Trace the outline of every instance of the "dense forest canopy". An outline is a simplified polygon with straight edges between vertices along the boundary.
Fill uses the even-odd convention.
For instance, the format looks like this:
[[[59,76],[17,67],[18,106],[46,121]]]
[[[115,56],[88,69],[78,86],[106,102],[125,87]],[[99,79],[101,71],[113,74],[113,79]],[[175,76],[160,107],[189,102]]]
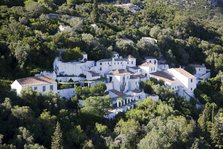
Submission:
[[[153,149],[168,148],[189,148],[194,149],[223,148],[223,29],[222,0],[185,0],[175,1],[161,0],[157,1],[153,0],[131,0],[130,2],[138,6],[140,11],[133,11],[129,8],[123,8],[114,4],[122,4],[121,0],[114,1],[63,0],[0,0],[0,131],[0,148],[15,148],[38,149],[50,148],[54,149],[63,148],[109,148],[113,149],[120,148],[149,148]],[[172,90],[164,89],[162,82],[151,80],[141,84],[146,92],[159,95],[161,100],[157,102],[148,99],[137,104],[136,108],[120,114],[113,120],[105,119],[106,109],[111,108],[110,99],[107,95],[105,86],[101,84],[94,87],[76,88],[77,95],[70,100],[65,100],[51,93],[44,95],[28,90],[24,92],[21,97],[17,97],[10,89],[9,85],[15,78],[29,76],[44,70],[52,70],[52,64],[55,57],[59,55],[61,48],[65,51],[62,56],[65,61],[82,59],[82,53],[87,53],[90,60],[97,60],[105,58],[110,58],[113,51],[119,52],[123,56],[132,55],[137,58],[137,63],[140,64],[145,56],[153,56],[159,59],[166,59],[170,66],[187,66],[191,64],[204,64],[211,70],[212,78],[202,81],[195,91],[196,98],[204,105],[200,108],[196,108],[196,103],[193,99],[189,102],[175,94]],[[144,42],[141,37],[149,37],[157,39],[158,44]],[[84,107],[80,107],[78,103],[79,98],[84,100]],[[58,30],[60,26],[67,28],[63,31]]]

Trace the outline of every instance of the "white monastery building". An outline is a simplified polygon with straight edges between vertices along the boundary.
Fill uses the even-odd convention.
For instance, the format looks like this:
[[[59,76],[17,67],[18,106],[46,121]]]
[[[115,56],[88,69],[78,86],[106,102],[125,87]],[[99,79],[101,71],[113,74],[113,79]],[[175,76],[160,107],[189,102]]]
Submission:
[[[75,83],[73,88],[65,89],[61,90],[57,90],[57,84],[56,80],[59,82],[67,82],[71,80],[78,83],[83,84],[87,82],[89,86],[97,85],[97,82],[104,82],[107,88],[108,93],[111,98],[111,102],[114,108],[107,117],[112,119],[118,112],[122,112],[134,107],[135,103],[143,100],[148,96],[152,99],[156,101],[160,98],[156,95],[148,95],[144,93],[144,91],[140,90],[140,82],[144,82],[150,79],[151,77],[164,81],[165,86],[170,88],[174,91],[180,96],[184,97],[189,100],[190,98],[194,96],[193,92],[196,87],[197,83],[197,77],[200,79],[210,77],[210,71],[206,69],[206,67],[202,65],[198,65],[194,66],[197,74],[193,75],[181,68],[169,68],[169,65],[164,62],[165,61],[160,62],[155,58],[151,57],[147,57],[144,63],[138,66],[136,64],[136,58],[129,56],[126,58],[121,57],[118,53],[114,52],[112,58],[108,59],[104,59],[97,61],[89,61],[87,55],[88,54],[83,54],[83,59],[79,61],[63,62],[60,58],[56,57],[53,65],[54,71],[51,75],[45,76],[43,72],[40,76],[30,77],[15,80],[11,85],[11,88],[16,91],[19,96],[22,90],[30,88],[34,91],[38,92],[43,93],[51,91],[58,94],[62,97],[70,98],[74,95]]]

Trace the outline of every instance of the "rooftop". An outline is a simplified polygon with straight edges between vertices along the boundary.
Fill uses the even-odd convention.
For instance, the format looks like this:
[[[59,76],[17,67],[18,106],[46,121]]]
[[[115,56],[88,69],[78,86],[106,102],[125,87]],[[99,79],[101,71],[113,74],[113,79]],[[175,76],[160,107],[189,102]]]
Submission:
[[[46,76],[33,76],[35,77],[30,77],[18,79],[16,80],[18,81],[20,85],[25,86],[37,85],[52,84],[56,83],[56,81]]]
[[[93,71],[88,71],[93,77],[98,76],[100,76],[100,74]]]
[[[98,62],[105,62],[112,61],[112,59],[100,59],[102,60],[98,60]]]
[[[120,97],[123,97],[127,95],[117,90],[113,89],[112,89],[108,91],[111,92],[115,94]]]
[[[130,78],[131,79],[144,78],[145,76],[141,74],[139,75],[131,75]]]
[[[135,66],[131,67],[128,67],[128,68],[137,70],[140,69],[139,67]]]
[[[205,68],[205,66],[204,65],[196,64],[192,64],[191,66],[198,68]]]
[[[137,93],[141,93],[141,91],[139,89],[135,89],[130,92]]]
[[[118,75],[131,74],[129,72],[124,69],[119,69],[112,71],[112,74],[114,75]]]
[[[194,76],[185,70],[181,68],[172,68],[177,71],[183,75],[189,78],[194,78],[196,76]]]
[[[151,63],[146,62],[142,64],[139,66],[150,67],[155,67],[155,65]]]
[[[162,71],[159,71],[149,74],[153,76],[150,77],[153,77],[167,82],[172,83],[176,82],[173,78],[173,76],[166,72]]]

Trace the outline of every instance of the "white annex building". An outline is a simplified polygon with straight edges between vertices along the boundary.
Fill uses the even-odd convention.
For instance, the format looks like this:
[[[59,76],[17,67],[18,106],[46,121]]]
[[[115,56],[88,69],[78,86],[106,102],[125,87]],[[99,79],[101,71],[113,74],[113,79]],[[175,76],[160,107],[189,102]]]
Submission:
[[[194,65],[190,65],[195,68],[195,72],[196,71],[194,75],[196,76],[197,80],[197,82],[199,82],[204,79],[210,78],[211,73],[210,75],[210,69],[208,69],[204,66],[206,65],[192,64]]]
[[[11,89],[16,91],[17,95],[20,95],[22,91],[30,88],[31,89],[34,91],[41,92],[39,93],[44,93],[52,91],[52,92],[57,93],[57,82],[54,80],[46,76],[33,76],[35,77],[30,77],[18,79],[14,81],[11,85]]]

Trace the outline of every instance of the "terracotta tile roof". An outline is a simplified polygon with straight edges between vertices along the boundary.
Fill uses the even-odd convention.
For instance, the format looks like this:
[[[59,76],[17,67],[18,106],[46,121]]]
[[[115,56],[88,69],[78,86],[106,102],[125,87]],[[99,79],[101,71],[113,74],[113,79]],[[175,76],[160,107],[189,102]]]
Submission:
[[[177,81],[173,79],[173,76],[166,72],[162,71],[158,71],[150,74],[152,78],[153,77],[157,79],[165,81],[165,82],[174,83]]]
[[[194,78],[194,76],[185,70],[181,68],[174,68],[174,69],[183,75],[189,78]]]
[[[123,97],[127,95],[117,90],[113,89],[112,89],[110,90],[109,91],[115,94],[120,97]]]
[[[29,77],[18,79],[17,80],[21,86],[28,86],[37,85],[52,84],[57,83],[56,81],[46,76],[35,76],[33,77]]]
[[[155,67],[155,65],[151,63],[146,62],[142,64],[139,66],[150,67]]]
[[[112,74],[114,75],[118,75],[131,74],[129,72],[124,69],[119,69],[112,71]]]

